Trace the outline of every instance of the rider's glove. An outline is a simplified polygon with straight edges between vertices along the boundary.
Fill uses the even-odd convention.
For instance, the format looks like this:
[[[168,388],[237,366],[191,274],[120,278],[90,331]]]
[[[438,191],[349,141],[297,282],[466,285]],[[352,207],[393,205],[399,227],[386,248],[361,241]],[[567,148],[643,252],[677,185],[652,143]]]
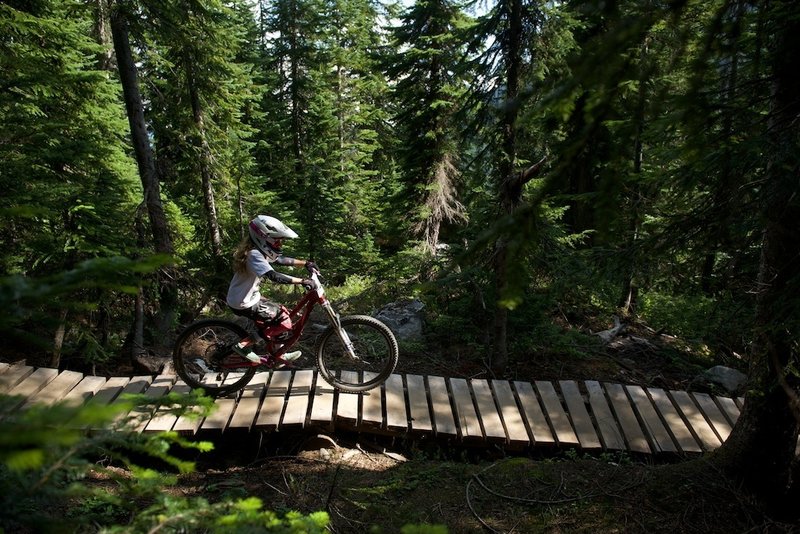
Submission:
[[[316,286],[315,282],[311,279],[303,279],[301,283],[304,288],[308,291],[310,291],[316,288]]]
[[[309,273],[312,273],[318,271],[318,268],[316,264],[312,261],[306,261],[305,267]]]

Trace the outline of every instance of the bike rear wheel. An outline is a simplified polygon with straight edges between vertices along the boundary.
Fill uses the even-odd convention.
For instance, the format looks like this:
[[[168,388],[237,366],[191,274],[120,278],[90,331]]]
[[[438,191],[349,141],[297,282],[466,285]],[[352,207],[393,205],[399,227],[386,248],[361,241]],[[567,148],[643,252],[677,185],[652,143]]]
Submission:
[[[348,392],[362,392],[375,388],[384,382],[394,370],[398,361],[399,350],[396,339],[391,331],[385,324],[374,318],[367,316],[348,316],[340,319],[341,328],[352,343],[356,357],[352,358],[344,345],[335,326],[330,326],[319,336],[315,350],[319,374],[330,384],[340,390]]]
[[[173,361],[177,374],[193,389],[201,388],[211,395],[222,395],[242,388],[249,383],[256,371],[256,367],[250,365],[233,352],[232,347],[242,339],[248,336],[246,330],[233,322],[219,319],[205,319],[192,324],[179,335],[173,351]],[[237,362],[243,365],[235,368]]]

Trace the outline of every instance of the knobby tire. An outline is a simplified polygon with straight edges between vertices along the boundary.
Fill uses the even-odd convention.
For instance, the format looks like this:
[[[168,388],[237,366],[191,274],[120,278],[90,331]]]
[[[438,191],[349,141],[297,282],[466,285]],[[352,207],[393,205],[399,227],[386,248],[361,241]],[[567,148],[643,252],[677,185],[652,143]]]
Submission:
[[[193,389],[199,388],[214,396],[223,395],[240,389],[246,386],[256,373],[256,366],[246,366],[236,369],[223,369],[220,364],[223,358],[233,356],[232,346],[240,340],[248,335],[245,329],[230,321],[219,319],[205,319],[193,323],[182,332],[176,341],[173,353],[173,361],[177,374]],[[204,365],[212,374],[205,372]],[[238,373],[242,373],[239,378]]]
[[[347,355],[337,334],[335,326],[329,326],[318,338],[315,350],[318,371],[325,381],[341,391],[357,393],[370,390],[382,384],[391,374],[397,365],[399,352],[397,341],[391,331],[384,323],[370,316],[355,315],[340,318],[341,327],[347,332],[354,346],[358,360],[354,360]]]

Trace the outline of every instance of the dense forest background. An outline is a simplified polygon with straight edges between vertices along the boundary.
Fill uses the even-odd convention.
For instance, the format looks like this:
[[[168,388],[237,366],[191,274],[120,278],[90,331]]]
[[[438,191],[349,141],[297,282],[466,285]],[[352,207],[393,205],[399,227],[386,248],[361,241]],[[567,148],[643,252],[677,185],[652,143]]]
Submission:
[[[557,347],[561,357],[579,357],[584,342],[576,332],[606,329],[615,315],[685,339],[688,349],[749,372],[762,401],[747,404],[770,412],[768,446],[744,432],[737,454],[781,443],[780,462],[750,464],[754,481],[759,470],[783,474],[760,485],[785,490],[797,428],[798,285],[800,229],[798,120],[800,8],[792,1],[704,0],[655,1],[421,0],[400,5],[369,0],[9,0],[0,5],[0,255],[3,361],[31,358],[48,365],[111,372],[137,353],[166,354],[179,327],[202,314],[223,314],[232,252],[249,219],[260,212],[281,218],[301,236],[286,246],[291,255],[317,261],[338,299],[359,299],[371,310],[390,301],[418,297],[426,304],[426,338],[403,348],[402,359],[422,354],[471,358],[498,376]]]
[[[509,353],[525,358],[526,332],[546,336],[552,312],[596,316],[609,325],[612,313],[637,314],[656,328],[704,343],[711,353],[745,355],[751,341],[764,214],[757,203],[769,163],[765,142],[769,124],[771,11],[740,1],[687,3],[501,2],[496,5],[433,1],[404,6],[368,2],[289,2],[7,1],[2,7],[2,95],[0,99],[3,273],[36,279],[75,269],[88,259],[169,257],[154,274],[140,277],[141,295],[106,287],[86,288],[37,308],[22,300],[16,319],[53,353],[100,361],[118,354],[134,326],[137,306],[145,312],[143,347],[153,347],[208,306],[218,306],[230,276],[230,254],[250,217],[262,212],[280,217],[302,236],[290,244],[291,254],[317,260],[333,285],[347,286],[352,293],[380,288],[383,300],[423,294],[431,317],[459,321],[467,341],[498,348],[492,367],[503,369]]]

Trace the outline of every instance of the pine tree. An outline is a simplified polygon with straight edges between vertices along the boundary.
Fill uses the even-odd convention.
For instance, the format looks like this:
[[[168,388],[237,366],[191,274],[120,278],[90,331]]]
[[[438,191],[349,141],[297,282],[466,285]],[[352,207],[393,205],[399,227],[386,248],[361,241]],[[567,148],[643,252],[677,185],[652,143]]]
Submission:
[[[470,97],[476,122],[474,128],[481,130],[481,141],[489,153],[491,182],[495,204],[492,218],[509,219],[523,203],[523,194],[528,183],[542,171],[547,147],[547,137],[521,125],[520,118],[527,103],[541,97],[535,91],[548,68],[557,66],[570,49],[572,41],[563,34],[569,30],[569,23],[556,8],[545,13],[546,5],[537,1],[509,0],[498,2],[489,12],[478,18],[471,31],[470,50],[476,56],[470,61],[476,73]],[[497,305],[491,332],[494,337],[491,365],[495,371],[502,371],[507,364],[508,310],[518,304],[519,296],[514,294],[515,279],[522,279],[509,273],[511,260],[521,257],[521,247],[528,247],[532,244],[518,241],[512,248],[505,234],[495,240],[492,260]],[[555,50],[546,51],[541,44],[549,40],[560,44]]]
[[[0,169],[2,227],[2,274],[43,275],[72,268],[88,258],[135,254],[137,245],[128,238],[134,227],[123,214],[133,213],[141,194],[135,180],[135,169],[124,151],[126,128],[114,81],[98,68],[97,58],[103,51],[92,39],[93,14],[87,7],[54,0],[33,3],[13,2],[0,5]],[[59,367],[61,346],[64,342],[68,305],[59,309],[51,366]]]
[[[150,8],[149,24],[142,36],[149,39],[150,47],[143,47],[145,71],[150,81],[151,116],[158,153],[160,175],[184,213],[197,214],[191,220],[203,222],[205,238],[201,246],[186,252],[197,258],[211,257],[211,264],[220,269],[227,264],[223,259],[226,228],[233,230],[228,246],[239,238],[238,228],[242,221],[242,180],[249,181],[248,170],[252,168],[251,145],[248,140],[253,131],[245,122],[244,114],[257,94],[250,73],[251,67],[236,60],[243,37],[241,15],[219,3],[212,2],[197,6],[182,0],[162,2]],[[249,191],[251,187],[248,183],[243,189]]]
[[[405,12],[400,20],[400,25],[394,28],[394,48],[399,51],[388,69],[391,77],[396,80],[394,92],[400,111],[396,120],[402,132],[402,157],[406,186],[400,195],[403,213],[416,213],[412,220],[414,233],[421,236],[430,253],[435,252],[443,224],[465,221],[465,207],[457,199],[459,147],[458,138],[460,134],[455,116],[460,101],[464,95],[464,81],[453,68],[463,56],[464,50],[458,31],[465,18],[458,4],[447,0],[425,0],[416,3]]]
[[[273,83],[272,96],[263,100],[267,124],[261,134],[264,138],[258,151],[267,180],[266,187],[280,197],[274,209],[291,222],[296,216],[307,255],[327,264],[334,264],[344,272],[358,272],[377,260],[373,236],[378,222],[376,207],[385,185],[378,175],[375,154],[382,149],[377,133],[386,119],[379,105],[387,86],[378,72],[374,55],[383,42],[376,28],[377,13],[371,3],[360,1],[320,3],[292,0],[273,4],[266,13],[264,30],[271,34],[264,49],[271,59],[265,78]]]

